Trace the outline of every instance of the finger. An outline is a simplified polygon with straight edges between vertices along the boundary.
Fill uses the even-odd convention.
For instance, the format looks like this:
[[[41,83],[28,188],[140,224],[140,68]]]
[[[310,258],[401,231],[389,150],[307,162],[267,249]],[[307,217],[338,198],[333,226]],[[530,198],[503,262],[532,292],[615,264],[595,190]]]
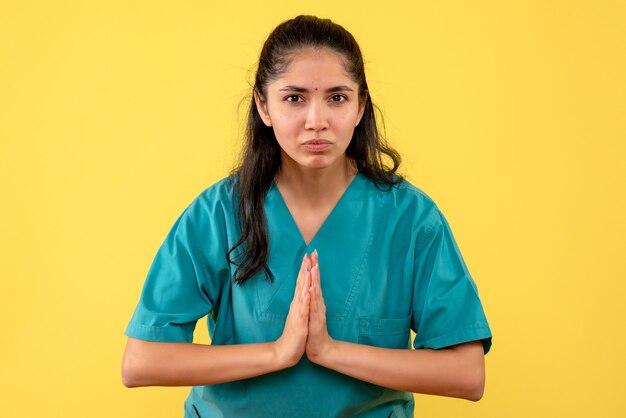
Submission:
[[[299,307],[299,311],[301,320],[304,322],[308,322],[308,318],[310,313],[310,297],[309,292],[304,291],[301,295],[301,303]],[[306,276],[310,277],[310,271]],[[304,289],[307,289],[307,286],[303,286]]]
[[[307,285],[302,287],[303,290],[307,289],[310,285],[311,281],[310,272],[311,274],[311,260],[310,256],[306,256],[306,258],[304,264],[304,271],[303,273],[304,277],[303,282],[306,282],[306,278],[307,274],[309,274],[308,283]]]
[[[323,300],[322,299],[321,286],[319,270],[319,266],[317,265],[316,264],[314,278],[315,282],[316,302],[316,306],[318,310],[319,313],[323,312],[322,311]]]
[[[310,293],[306,291],[302,293],[300,305],[299,309],[300,315],[300,320],[303,327],[308,328],[308,324],[311,311],[310,306]]]
[[[322,292],[319,265],[315,265],[314,270],[313,279],[315,283],[314,287],[315,291],[316,307],[320,315],[325,316],[325,305]]]
[[[319,266],[318,264],[315,264],[312,269],[312,279],[311,286],[313,290],[316,294],[319,293],[321,285],[320,281]]]
[[[294,293],[297,294],[300,289],[301,289],[304,275],[305,271],[306,262],[308,257],[306,253],[305,251],[305,253],[302,260],[300,270],[299,270],[296,282],[296,289]]]
[[[293,315],[299,321],[303,323],[308,322],[309,308],[309,304],[308,299],[304,293],[303,294],[303,289],[307,289],[308,287],[307,278],[307,276],[311,273],[309,272],[302,275],[300,289],[297,290],[291,303],[290,310],[288,316]]]
[[[316,270],[316,272],[313,277],[313,281],[314,281],[316,286],[321,288],[320,278],[319,267],[319,257],[316,249],[315,249],[311,256],[312,263]]]
[[[311,292],[308,292],[309,306],[309,324],[313,323],[317,320],[317,316],[316,311],[317,313],[316,302],[315,297],[313,296]]]
[[[309,299],[310,301],[310,296],[308,292],[304,294],[302,302],[303,302],[301,307],[300,308],[300,313],[302,320],[308,322],[308,318],[310,313],[310,304]]]
[[[319,312],[319,290],[318,292],[319,287],[317,282],[317,278],[319,270],[317,266],[312,267],[311,282],[311,286],[309,287],[309,291],[311,295],[310,310],[316,317]]]
[[[307,296],[309,292],[307,291],[310,287],[311,283],[311,271],[307,269],[306,274],[305,272],[304,282],[301,291],[301,297],[304,301],[305,296]]]
[[[311,271],[311,279],[310,290],[314,291],[315,285],[316,285],[315,280],[316,280],[315,273],[316,266],[314,265],[313,264]]]

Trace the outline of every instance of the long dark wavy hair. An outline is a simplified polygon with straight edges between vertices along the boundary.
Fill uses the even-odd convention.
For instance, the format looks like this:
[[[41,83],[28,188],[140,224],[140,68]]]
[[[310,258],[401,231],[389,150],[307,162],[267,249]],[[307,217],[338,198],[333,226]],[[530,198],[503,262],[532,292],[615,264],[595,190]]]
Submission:
[[[265,101],[268,83],[280,77],[287,69],[295,53],[305,48],[328,49],[338,53],[343,59],[347,72],[359,87],[359,102],[365,105],[363,117],[355,129],[351,141],[346,150],[346,156],[353,161],[358,171],[374,182],[377,187],[390,187],[402,181],[402,177],[396,174],[400,161],[400,155],[386,143],[377,126],[374,106],[368,90],[361,51],[354,37],[341,26],[328,19],[305,15],[300,15],[277,26],[266,40],[261,51],[249,106],[244,146],[240,163],[233,171],[231,178],[239,198],[238,206],[239,220],[242,233],[239,239],[227,253],[228,262],[237,266],[234,276],[234,282],[240,285],[263,270],[268,281],[274,280],[268,265],[269,250],[267,225],[264,207],[264,198],[281,166],[281,152],[272,127],[265,126],[258,112],[254,99],[255,92],[261,100]],[[392,166],[387,165],[384,160],[385,155],[390,161]]]

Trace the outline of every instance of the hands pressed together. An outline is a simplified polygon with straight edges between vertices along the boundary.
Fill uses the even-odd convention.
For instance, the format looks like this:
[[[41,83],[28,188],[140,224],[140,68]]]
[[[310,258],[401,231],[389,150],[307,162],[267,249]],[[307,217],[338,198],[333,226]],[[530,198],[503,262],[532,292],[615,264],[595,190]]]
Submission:
[[[310,361],[316,362],[331,348],[333,341],[327,332],[326,315],[326,309],[320,285],[320,275],[317,250],[310,255],[305,254],[297,279],[294,295],[286,321],[283,333],[276,342],[277,355],[290,366],[295,365],[305,353]]]

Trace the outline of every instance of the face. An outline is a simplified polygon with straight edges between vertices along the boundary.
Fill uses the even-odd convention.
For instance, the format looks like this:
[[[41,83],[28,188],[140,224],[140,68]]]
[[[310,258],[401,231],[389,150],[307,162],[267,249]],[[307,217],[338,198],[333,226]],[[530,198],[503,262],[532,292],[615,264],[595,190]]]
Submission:
[[[276,138],[281,148],[283,165],[293,163],[308,168],[326,168],[346,163],[345,151],[363,114],[364,107],[359,105],[358,86],[345,71],[341,57],[335,52],[325,49],[320,50],[306,49],[295,54],[286,71],[278,78],[268,84],[265,101],[255,94],[255,99],[258,111],[266,125],[272,127]]]

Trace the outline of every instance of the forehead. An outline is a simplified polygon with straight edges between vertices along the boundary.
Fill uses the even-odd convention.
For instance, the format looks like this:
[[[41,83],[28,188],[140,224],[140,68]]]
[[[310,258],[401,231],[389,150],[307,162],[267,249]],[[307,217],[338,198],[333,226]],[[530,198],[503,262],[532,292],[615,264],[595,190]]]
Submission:
[[[337,52],[327,49],[319,49],[307,48],[294,53],[289,58],[288,64],[284,72],[270,84],[276,87],[287,84],[300,85],[304,87],[317,88],[327,87],[329,85],[341,84],[350,85],[356,87],[356,83],[352,79],[350,75],[346,70],[345,62],[342,56]]]

